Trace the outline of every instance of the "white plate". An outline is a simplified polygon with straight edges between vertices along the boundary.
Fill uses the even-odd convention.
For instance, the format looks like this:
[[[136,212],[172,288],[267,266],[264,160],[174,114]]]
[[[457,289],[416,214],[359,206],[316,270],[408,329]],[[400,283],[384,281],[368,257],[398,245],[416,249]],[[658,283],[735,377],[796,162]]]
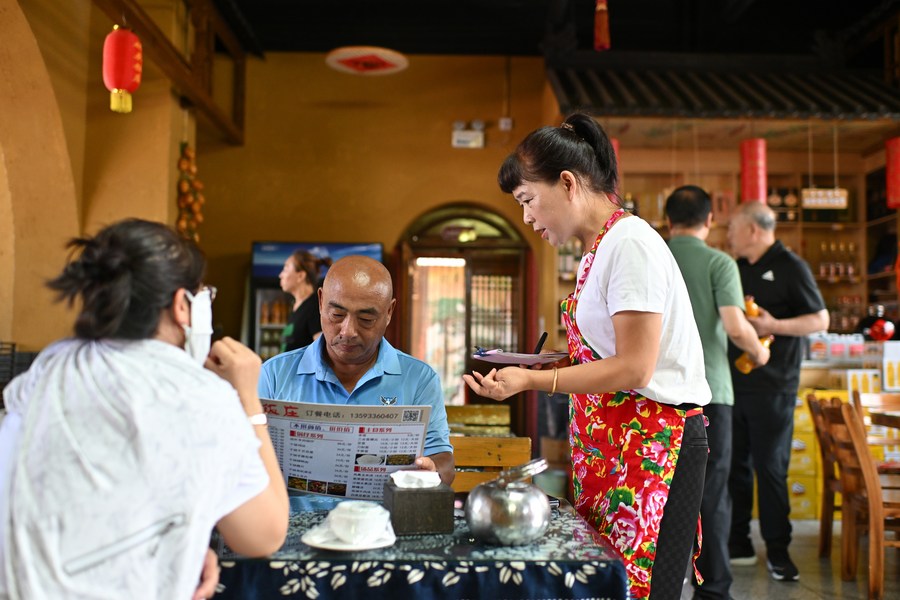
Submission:
[[[356,544],[345,542],[336,537],[329,527],[325,524],[321,524],[312,528],[301,536],[301,542],[309,546],[321,549],[337,551],[359,551],[387,547],[393,545],[397,539],[389,522],[383,536],[369,542]]]
[[[356,461],[358,465],[365,466],[378,466],[383,464],[384,460],[384,456],[372,455],[363,455],[358,457]]]

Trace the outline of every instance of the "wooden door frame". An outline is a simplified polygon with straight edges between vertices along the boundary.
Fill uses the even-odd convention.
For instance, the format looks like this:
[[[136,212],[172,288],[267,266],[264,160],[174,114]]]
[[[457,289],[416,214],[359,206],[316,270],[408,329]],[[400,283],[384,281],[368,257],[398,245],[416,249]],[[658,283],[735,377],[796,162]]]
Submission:
[[[395,291],[398,304],[389,333],[391,342],[404,351],[410,351],[412,326],[410,277],[412,261],[421,256],[440,256],[465,258],[470,260],[479,254],[500,252],[518,255],[521,278],[521,320],[518,332],[519,348],[509,350],[528,352],[540,334],[537,330],[537,297],[535,261],[531,248],[518,231],[505,217],[482,205],[471,203],[456,203],[436,208],[420,216],[412,222],[401,237],[392,255]],[[501,238],[479,239],[469,242],[441,239],[433,236],[426,238],[420,234],[444,222],[460,218],[480,220],[500,230],[505,236]],[[513,406],[513,429],[520,435],[526,435],[537,441],[537,393],[532,391],[524,394]],[[471,268],[466,266],[466,304],[470,306],[471,280]],[[466,331],[466,343],[470,347],[469,331]]]

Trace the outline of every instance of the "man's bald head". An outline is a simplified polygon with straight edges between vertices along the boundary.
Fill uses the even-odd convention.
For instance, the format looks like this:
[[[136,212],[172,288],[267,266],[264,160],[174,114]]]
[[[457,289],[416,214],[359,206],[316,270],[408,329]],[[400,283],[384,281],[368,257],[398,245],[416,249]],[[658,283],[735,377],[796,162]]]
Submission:
[[[393,296],[392,280],[389,273],[383,264],[369,257],[360,255],[351,255],[338,260],[329,268],[324,281],[323,288],[329,287],[346,290],[353,288],[358,292],[380,295],[389,301]]]
[[[336,369],[343,365],[367,365],[375,360],[381,340],[390,321],[395,303],[391,278],[387,269],[380,262],[365,256],[351,255],[336,261],[327,272],[323,285],[319,292],[319,300],[322,330],[325,339],[327,355]]]

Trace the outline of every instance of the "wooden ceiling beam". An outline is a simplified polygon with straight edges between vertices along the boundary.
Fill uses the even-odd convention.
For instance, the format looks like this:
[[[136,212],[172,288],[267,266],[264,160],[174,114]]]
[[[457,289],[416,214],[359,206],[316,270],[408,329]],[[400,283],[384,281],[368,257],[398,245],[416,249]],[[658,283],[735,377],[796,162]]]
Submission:
[[[141,40],[144,52],[173,84],[186,102],[195,108],[224,134],[227,141],[236,145],[242,145],[244,140],[244,110],[246,54],[210,0],[186,0],[195,32],[194,49],[189,62],[135,0],[93,0],[94,4],[116,23],[123,19]],[[231,112],[227,112],[216,103],[212,95],[214,50],[217,35],[232,58],[234,69]]]

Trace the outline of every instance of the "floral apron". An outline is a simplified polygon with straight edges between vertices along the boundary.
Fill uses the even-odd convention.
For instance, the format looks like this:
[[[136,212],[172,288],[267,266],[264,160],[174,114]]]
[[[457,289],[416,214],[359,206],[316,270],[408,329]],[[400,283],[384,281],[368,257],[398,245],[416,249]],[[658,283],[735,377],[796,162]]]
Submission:
[[[639,600],[649,598],[651,574],[661,519],[678,458],[686,417],[701,413],[700,409],[687,411],[646,398],[633,390],[610,393],[570,395],[570,431],[576,510],[607,539],[621,556],[627,571],[632,598]],[[600,242],[606,232],[625,212],[620,209],[613,214],[602,229],[586,258],[585,268],[578,280],[574,292],[561,304],[572,364],[592,362],[602,358],[582,336],[575,319],[578,298],[588,276]],[[701,536],[698,522],[698,541]]]

